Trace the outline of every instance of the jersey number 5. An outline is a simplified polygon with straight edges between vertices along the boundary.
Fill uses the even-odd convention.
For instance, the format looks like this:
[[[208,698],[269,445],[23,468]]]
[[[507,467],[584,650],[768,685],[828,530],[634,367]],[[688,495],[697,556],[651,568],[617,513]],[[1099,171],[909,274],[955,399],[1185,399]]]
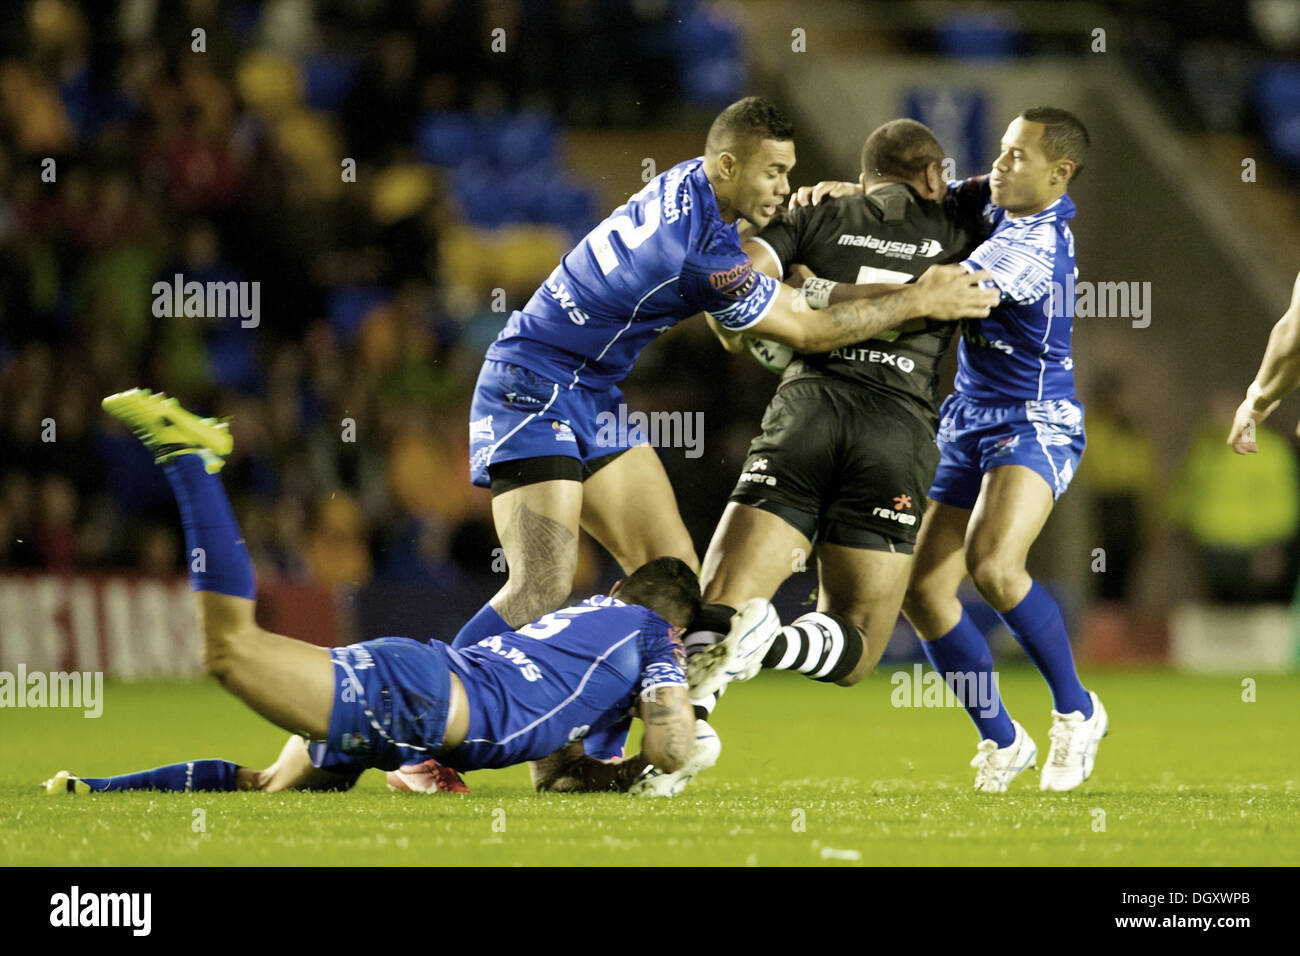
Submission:
[[[582,613],[586,613],[599,609],[593,606],[586,607],[578,606],[563,609],[559,611],[547,613],[535,621],[518,629],[515,633],[535,639],[542,640],[548,639],[568,627],[572,622],[574,616]]]

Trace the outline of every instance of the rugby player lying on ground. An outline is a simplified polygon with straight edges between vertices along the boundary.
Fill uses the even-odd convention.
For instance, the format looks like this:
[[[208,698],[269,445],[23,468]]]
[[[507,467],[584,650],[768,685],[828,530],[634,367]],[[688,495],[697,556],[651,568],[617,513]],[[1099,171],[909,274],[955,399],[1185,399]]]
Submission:
[[[274,764],[260,772],[221,760],[191,761],[118,777],[80,778],[63,771],[44,784],[48,793],[142,789],[184,791],[349,789],[368,766],[390,771],[435,756],[444,765],[463,771],[544,760],[532,767],[534,787],[554,790],[609,789],[654,792],[653,778],[717,760],[716,736],[701,722],[705,740],[699,742],[681,659],[680,633],[699,609],[699,583],[689,566],[672,556],[651,560],[602,595],[546,615],[518,630],[489,637],[458,652],[443,642],[391,637],[329,649],[265,631],[256,624],[253,568],[217,472],[233,446],[226,424],[195,416],[164,396],[137,389],[107,397],[103,407],[134,430],[163,467],[178,499],[187,551],[205,558],[191,574],[208,673],[258,713],[293,735]],[[716,666],[740,672],[757,665],[780,624],[764,600],[742,609],[731,648],[710,658]],[[631,711],[646,723],[642,753],[614,765],[583,756],[581,738],[629,720]],[[755,643],[740,657],[741,638]]]

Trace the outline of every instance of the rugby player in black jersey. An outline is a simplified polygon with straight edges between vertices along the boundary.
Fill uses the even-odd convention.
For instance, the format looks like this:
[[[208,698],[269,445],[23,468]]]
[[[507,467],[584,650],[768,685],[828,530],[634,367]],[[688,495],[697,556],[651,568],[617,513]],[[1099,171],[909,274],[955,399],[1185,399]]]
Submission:
[[[725,630],[726,612],[750,597],[771,597],[815,545],[819,587],[818,609],[784,627],[764,657],[764,667],[796,670],[820,681],[851,685],[866,677],[879,661],[897,620],[908,581],[912,550],[937,462],[937,367],[955,332],[954,324],[918,318],[870,340],[822,354],[795,356],[783,374],[703,562],[701,579],[704,601],[719,608],[717,631],[688,634],[688,652],[706,646]],[[869,135],[862,150],[862,192],[798,208],[743,244],[758,270],[785,279],[797,263],[829,282],[890,285],[912,281],[932,266],[962,261],[978,243],[978,209],[960,209],[959,193],[949,198],[941,172],[944,150],[929,129],[914,120],[896,119]],[[743,352],[747,342],[712,325],[730,351]],[[713,699],[693,682],[697,707],[710,711]]]

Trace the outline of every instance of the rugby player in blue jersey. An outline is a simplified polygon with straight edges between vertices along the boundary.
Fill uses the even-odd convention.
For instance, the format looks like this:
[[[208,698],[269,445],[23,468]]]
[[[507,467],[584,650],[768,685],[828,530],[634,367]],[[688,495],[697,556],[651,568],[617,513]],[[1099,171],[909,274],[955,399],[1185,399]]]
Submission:
[[[790,189],[788,175],[796,163],[791,124],[772,103],[750,96],[724,109],[709,129],[703,156],[677,164],[651,181],[575,246],[488,348],[474,392],[470,416],[470,474],[473,484],[491,489],[493,518],[508,567],[508,580],[454,638],[458,648],[520,625],[562,605],[571,589],[578,558],[578,532],[584,528],[628,572],[654,557],[673,556],[698,569],[699,562],[658,455],[634,429],[611,437],[607,421],[626,421],[619,385],[646,344],[683,319],[708,311],[728,331],[746,330],[804,351],[823,351],[861,341],[915,317],[954,319],[986,316],[997,297],[957,265],[933,268],[912,285],[844,286],[840,305],[810,312],[801,293],[754,269],[740,242],[737,223],[743,219],[759,229],[770,221]],[[621,751],[621,740],[594,741],[593,753],[613,757]]]
[[[224,760],[196,760],[114,777],[83,779],[62,771],[44,785],[48,793],[132,790],[226,790],[347,789],[368,766],[386,770],[431,757],[456,770],[502,767],[552,757],[534,769],[535,786],[549,789],[633,789],[660,773],[681,772],[696,746],[696,719],[689,701],[679,635],[699,609],[699,586],[693,569],[672,556],[651,560],[603,594],[457,651],[442,642],[390,637],[329,649],[265,631],[256,624],[254,571],[218,474],[233,444],[225,423],[199,418],[164,396],[137,389],[107,397],[103,407],[134,430],[164,469],[180,509],[207,668],[230,692],[273,723],[294,734],[273,766],[259,772]],[[628,724],[633,712],[646,723],[642,754],[612,766],[592,759],[572,748],[588,734]],[[761,600],[742,610],[749,650],[737,644],[737,662],[761,653],[777,630],[776,614]]]
[[[975,691],[994,688],[991,651],[956,595],[968,572],[1048,683],[1053,696],[1051,747],[1039,781],[1042,790],[1073,790],[1091,774],[1099,741],[1107,733],[1108,717],[1096,695],[1080,684],[1059,606],[1026,571],[1027,553],[1073,476],[1084,449],[1083,408],[1075,396],[1071,343],[1074,303],[1063,294],[1077,275],[1073,237],[1067,224],[1076,211],[1066,188],[1082,167],[1090,143],[1085,126],[1069,111],[1041,106],[1024,112],[1008,126],[989,176],[949,184],[950,197],[981,210],[988,236],[962,264],[991,273],[1001,300],[988,319],[963,323],[955,392],[941,405],[938,438],[940,461],[920,527],[903,608],[934,667],[953,683],[981,737],[974,760],[976,789],[1003,793],[1013,778],[1037,761],[1037,745],[1007,713],[999,695]],[[858,183],[823,183],[796,196],[794,202],[815,202],[861,190]]]
[[[956,596],[967,573],[1049,684],[1053,699],[1050,747],[1040,778],[1041,790],[1071,791],[1091,775],[1098,745],[1108,728],[1108,716],[1096,694],[1085,689],[1077,675],[1067,631],[1058,605],[1025,569],[1029,550],[1074,474],[1085,447],[1083,408],[1076,398],[1071,350],[1074,303],[1063,292],[1077,275],[1074,240],[1067,223],[1076,213],[1066,189],[1084,164],[1090,141],[1084,126],[1071,112],[1041,106],[1027,110],[1009,124],[988,177],[956,187],[984,206],[990,235],[965,262],[966,267],[991,271],[1002,299],[988,319],[964,325],[954,392],[943,404],[938,437],[940,461],[919,535],[904,610],[937,672],[963,677],[968,687],[994,688],[991,650]],[[1036,761],[1037,747],[1021,725],[1010,718],[999,697],[991,707],[968,698],[965,705],[981,736],[974,761],[977,790],[1001,793],[1018,774]]]

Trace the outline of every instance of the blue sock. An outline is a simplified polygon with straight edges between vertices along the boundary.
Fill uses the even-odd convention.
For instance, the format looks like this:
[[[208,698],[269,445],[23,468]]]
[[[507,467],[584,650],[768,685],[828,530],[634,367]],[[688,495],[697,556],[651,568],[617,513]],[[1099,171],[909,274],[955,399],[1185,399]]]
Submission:
[[[93,791],[102,792],[133,790],[150,790],[184,792],[207,791],[232,791],[236,789],[236,764],[224,760],[209,759],[173,764],[139,772],[103,778],[81,778]]]
[[[250,599],[255,599],[256,591],[253,567],[230,505],[218,476],[207,473],[202,459],[197,454],[184,454],[165,464],[163,469],[174,491],[180,513],[186,546],[186,557],[192,591],[209,591]]]
[[[960,620],[948,633],[933,641],[921,641],[925,654],[936,671],[943,675],[962,703],[983,739],[994,739],[1000,747],[1009,746],[1015,740],[1015,729],[1003,705],[994,679],[992,654],[985,639],[964,609]],[[953,677],[959,677],[966,686],[957,685]]]
[[[489,603],[484,605],[458,632],[452,643],[453,647],[459,649],[475,644],[484,639],[511,630],[508,624]]]
[[[1081,711],[1086,719],[1092,716],[1091,699],[1077,676],[1068,635],[1058,605],[1038,582],[1034,582],[1024,599],[1012,609],[999,615],[1010,631],[1048,683],[1054,699],[1054,708],[1061,713]]]

